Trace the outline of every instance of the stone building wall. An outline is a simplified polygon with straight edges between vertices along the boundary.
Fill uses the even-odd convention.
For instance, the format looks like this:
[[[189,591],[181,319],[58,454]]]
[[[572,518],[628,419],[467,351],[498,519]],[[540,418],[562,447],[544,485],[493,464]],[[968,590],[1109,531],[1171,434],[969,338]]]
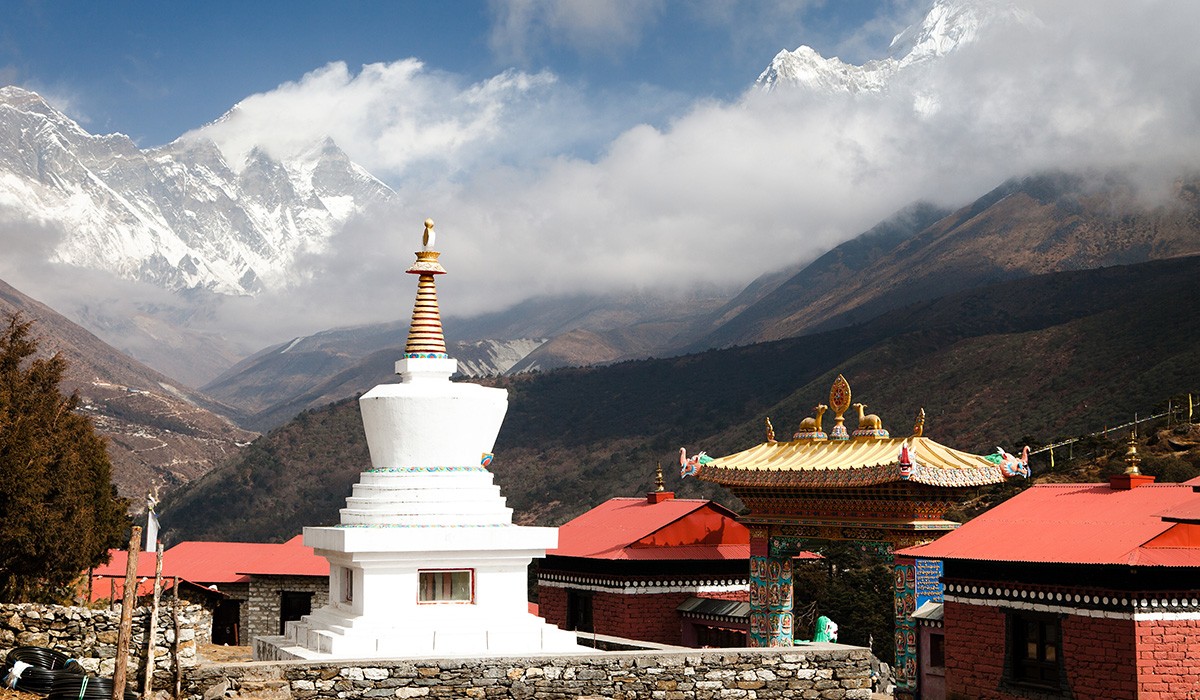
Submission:
[[[329,577],[268,575],[253,575],[250,580],[242,612],[244,635],[247,645],[255,636],[271,636],[280,634],[281,602],[284,593],[294,593],[309,594],[311,610],[316,610],[328,603]]]
[[[111,677],[114,669],[120,618],[120,610],[33,604],[0,604],[0,656],[19,646],[34,646],[56,649],[78,660],[89,673]],[[179,662],[184,669],[198,664],[197,646],[208,644],[212,621],[210,612],[199,605],[180,603]],[[156,688],[160,680],[165,684],[171,672],[171,647],[175,639],[170,600],[159,605],[155,658]],[[132,619],[132,638],[130,651],[129,678],[140,678],[146,647],[146,633],[149,623],[149,607],[135,608]]]
[[[734,649],[703,651],[639,651],[538,657],[332,662],[284,662],[206,666],[189,670],[185,679],[185,696],[193,700],[212,697],[305,700],[309,698],[464,698],[563,700],[583,697],[670,700],[817,698],[828,700],[866,700],[870,698],[870,655],[867,649],[829,644],[817,644],[786,649]]]

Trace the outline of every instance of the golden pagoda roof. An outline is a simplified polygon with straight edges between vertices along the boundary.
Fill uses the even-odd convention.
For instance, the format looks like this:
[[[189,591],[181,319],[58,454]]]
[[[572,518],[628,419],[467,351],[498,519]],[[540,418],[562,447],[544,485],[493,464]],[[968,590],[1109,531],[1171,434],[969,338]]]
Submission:
[[[699,470],[698,479],[733,487],[778,486],[814,488],[843,488],[907,481],[939,487],[970,487],[1002,482],[1005,478],[997,464],[984,457],[953,449],[926,437],[901,438],[858,438],[847,440],[821,440],[799,439],[788,442],[766,442],[746,450],[723,457],[714,457]],[[906,477],[901,470],[901,448],[907,442],[912,466]]]
[[[840,373],[831,386],[828,405],[813,406],[814,415],[804,418],[790,442],[776,442],[769,417],[767,421],[767,442],[727,457],[711,458],[702,453],[682,473],[695,473],[698,478],[731,487],[835,488],[859,487],[906,481],[938,487],[967,487],[998,483],[1015,474],[1026,462],[1027,454],[1019,459],[1000,450],[996,456],[984,457],[956,450],[924,437],[925,413],[921,408],[909,437],[892,438],[878,415],[866,413],[866,403],[852,403],[851,385]],[[834,412],[834,424],[827,435],[821,425],[826,411]],[[852,430],[845,425],[847,410],[856,409],[856,427]],[[999,464],[1009,461],[1010,472],[1006,473]]]

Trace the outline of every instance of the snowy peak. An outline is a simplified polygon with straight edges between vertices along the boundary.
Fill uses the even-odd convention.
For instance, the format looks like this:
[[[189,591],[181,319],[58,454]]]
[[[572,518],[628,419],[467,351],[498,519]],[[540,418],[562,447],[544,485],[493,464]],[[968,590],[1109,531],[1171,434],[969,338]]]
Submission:
[[[125,278],[144,281],[172,289],[204,288],[222,294],[254,294],[265,288],[286,288],[293,262],[300,252],[322,250],[341,225],[356,212],[394,197],[392,190],[354,163],[331,139],[323,139],[291,158],[279,159],[261,149],[253,149],[240,173],[232,169],[215,143],[205,138],[185,137],[158,148],[142,150],[123,134],[93,136],[35,93],[12,86],[0,88],[0,205],[33,220],[57,224],[65,233],[52,258],[76,266],[106,270]]]
[[[803,89],[824,94],[877,92],[885,90],[894,74],[946,55],[974,41],[981,30],[1007,21],[1028,22],[1032,16],[1008,2],[1001,0],[937,0],[921,22],[908,27],[893,38],[886,58],[859,65],[849,64],[835,57],[826,58],[810,47],[802,46],[794,51],[780,51],[757,79],[755,86],[770,92],[780,86]]]

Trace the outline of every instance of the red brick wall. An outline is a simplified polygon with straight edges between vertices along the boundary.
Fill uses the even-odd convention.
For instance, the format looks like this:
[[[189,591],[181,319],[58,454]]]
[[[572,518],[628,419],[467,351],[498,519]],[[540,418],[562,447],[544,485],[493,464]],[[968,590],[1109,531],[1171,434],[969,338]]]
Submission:
[[[595,592],[592,599],[594,631],[599,634],[677,645],[682,643],[682,619],[676,608],[695,593],[673,593],[629,595],[607,592]],[[567,616],[567,588],[538,586],[539,614],[549,623],[565,629]],[[748,600],[749,591],[701,592],[700,597],[728,600]]]
[[[1129,700],[1138,698],[1135,660],[1134,622],[1129,620],[1068,616],[1061,622],[1063,660],[1070,688],[1076,698],[1095,698]]]
[[[1144,693],[1139,695],[1134,663],[1134,623],[1129,620],[1068,616],[1061,623],[1063,664],[1074,698],[1094,698],[1108,700],[1130,700],[1147,697]],[[1002,691],[1007,634],[1006,615],[997,608],[946,601],[943,608],[946,649],[946,689],[948,698],[973,698],[992,700],[1023,697]]]
[[[946,686],[947,698],[1000,698],[997,688],[1003,673],[1006,632],[1005,615],[995,608],[946,601],[943,606],[943,614],[945,637]]]
[[[687,592],[633,595],[597,592],[593,599],[593,620],[596,633],[667,644],[678,645],[682,642],[681,616],[675,608],[693,594]]]
[[[566,589],[539,585],[538,592],[539,615],[549,623],[563,629],[566,629],[567,607],[567,598]]]
[[[1194,698],[1200,695],[1200,620],[1156,620],[1136,622],[1137,650],[1137,675],[1138,697],[1150,700]]]

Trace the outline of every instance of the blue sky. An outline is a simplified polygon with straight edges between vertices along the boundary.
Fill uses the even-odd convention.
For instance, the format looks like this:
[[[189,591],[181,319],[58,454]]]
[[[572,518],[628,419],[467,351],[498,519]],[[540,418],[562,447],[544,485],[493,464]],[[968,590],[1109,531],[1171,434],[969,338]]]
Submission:
[[[778,50],[806,44],[856,62],[882,55],[893,33],[914,17],[916,3],[896,0],[662,2],[654,0],[620,2],[515,0],[511,2],[318,2],[271,0],[248,2],[52,2],[16,0],[7,4],[0,30],[0,83],[14,83],[40,92],[94,133],[123,132],[145,147],[159,145],[216,118],[246,96],[267,91],[337,60],[354,72],[362,65],[416,57],[431,70],[449,72],[472,84],[510,68],[531,72],[550,71],[563,81],[592,92],[633,91],[650,85],[678,106],[700,98],[732,99],[747,88]]]

